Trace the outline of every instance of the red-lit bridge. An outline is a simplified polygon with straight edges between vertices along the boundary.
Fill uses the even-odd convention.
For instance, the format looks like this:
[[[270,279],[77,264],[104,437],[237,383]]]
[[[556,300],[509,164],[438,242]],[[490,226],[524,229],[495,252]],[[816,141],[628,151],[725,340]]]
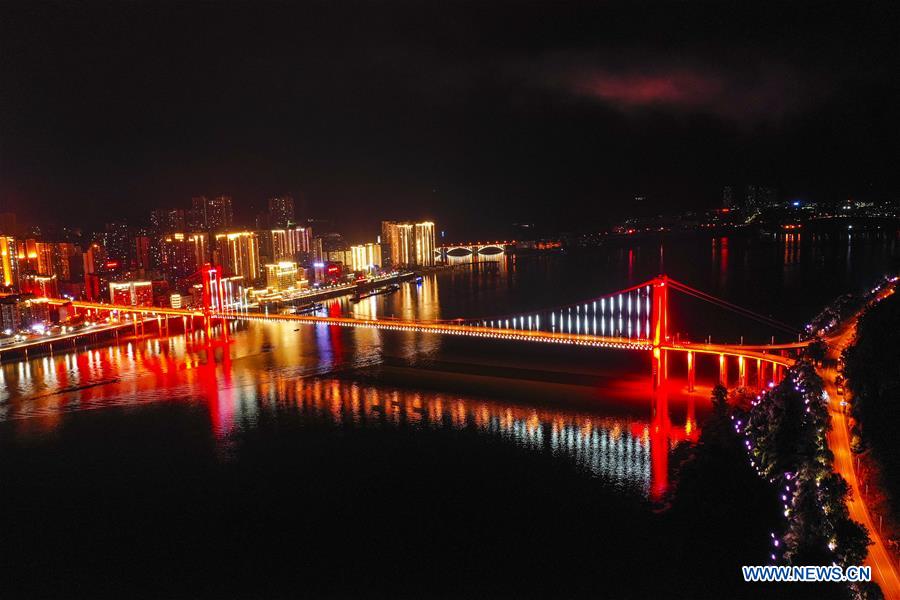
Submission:
[[[204,307],[200,309],[183,309],[116,305],[76,301],[70,303],[74,308],[102,313],[116,312],[120,315],[176,317],[204,320],[208,326],[213,320],[276,321],[395,331],[407,331],[537,343],[569,345],[650,352],[653,357],[654,386],[658,386],[666,379],[668,354],[675,353],[686,356],[689,390],[693,390],[697,356],[712,355],[718,357],[721,381],[727,383],[728,359],[736,360],[738,365],[738,386],[749,387],[752,369],[758,387],[778,379],[780,368],[792,365],[794,360],[784,353],[805,347],[809,342],[760,345],[693,343],[677,340],[668,334],[668,306],[669,290],[684,292],[770,324],[777,322],[703,293],[664,275],[645,282],[581,304],[528,314],[489,319],[428,321],[387,318],[364,319],[349,317],[285,314],[271,314],[228,309],[222,302],[217,285],[217,269],[211,268],[204,278]],[[66,300],[50,299],[51,304],[64,304]]]
[[[385,318],[360,319],[351,317],[261,313],[227,305],[222,301],[221,272],[217,267],[206,266],[203,273],[204,302],[201,309],[182,309],[115,305],[77,301],[71,302],[73,308],[94,314],[115,313],[132,319],[136,326],[149,318],[156,318],[162,332],[172,318],[183,320],[185,328],[201,326],[211,339],[213,322],[231,320],[279,322],[464,336],[483,339],[628,350],[649,353],[652,362],[653,415],[650,425],[651,465],[651,497],[660,498],[667,487],[667,460],[669,444],[673,441],[695,436],[698,431],[691,415],[683,428],[673,426],[669,419],[668,402],[668,376],[670,355],[685,356],[688,392],[694,391],[697,361],[702,356],[712,356],[718,363],[719,381],[728,386],[729,361],[737,363],[737,386],[761,388],[778,381],[784,368],[795,362],[787,353],[801,349],[809,342],[760,345],[693,343],[673,338],[669,333],[669,291],[699,299],[775,328],[790,329],[788,325],[709,295],[663,275],[637,285],[582,303],[524,314],[490,318],[434,321]],[[50,299],[51,304],[65,304],[66,300]]]

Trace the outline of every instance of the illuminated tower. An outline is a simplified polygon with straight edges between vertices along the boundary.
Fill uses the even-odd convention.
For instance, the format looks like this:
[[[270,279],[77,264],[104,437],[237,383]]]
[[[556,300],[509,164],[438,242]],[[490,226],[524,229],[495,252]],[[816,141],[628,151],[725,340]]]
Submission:
[[[434,264],[435,232],[434,223],[426,221],[417,223],[407,222],[383,221],[382,226],[382,243],[384,257],[390,259],[390,266],[394,268],[402,266],[430,266]]]
[[[435,239],[435,228],[433,222],[421,222],[414,224],[414,234],[415,264],[418,266],[434,266]]]
[[[222,265],[226,276],[242,276],[246,284],[251,284],[260,278],[260,267],[258,238],[254,232],[218,233],[215,237],[216,241],[216,252],[217,262]]]
[[[0,282],[4,287],[13,288],[18,288],[18,263],[15,239],[10,236],[0,236],[0,278]]]

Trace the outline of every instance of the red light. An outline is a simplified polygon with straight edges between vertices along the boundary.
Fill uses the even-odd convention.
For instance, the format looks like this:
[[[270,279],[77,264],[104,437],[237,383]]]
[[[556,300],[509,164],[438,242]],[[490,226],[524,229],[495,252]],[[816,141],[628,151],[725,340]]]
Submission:
[[[332,266],[327,269],[328,274],[329,273],[335,273],[339,270],[337,266]]]
[[[115,268],[119,266],[119,262],[118,261],[110,260],[112,261],[107,261],[106,266],[108,268]]]

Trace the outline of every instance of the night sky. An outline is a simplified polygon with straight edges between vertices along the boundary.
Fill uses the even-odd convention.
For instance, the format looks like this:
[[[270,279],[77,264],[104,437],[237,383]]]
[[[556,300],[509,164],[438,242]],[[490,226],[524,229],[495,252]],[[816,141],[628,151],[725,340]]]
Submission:
[[[305,216],[336,219],[336,230],[374,233],[379,219],[431,217],[460,237],[517,221],[549,223],[573,229],[641,210],[676,210],[717,204],[724,184],[760,183],[777,187],[783,196],[830,200],[845,197],[896,197],[900,184],[900,42],[900,21],[895,3],[691,3],[419,2],[311,3],[4,2],[0,8],[0,208],[27,217],[92,224],[119,217],[140,219],[153,207],[187,205],[192,195],[232,194],[238,216],[249,219],[272,193],[286,192],[305,199]],[[644,207],[634,207],[634,195],[648,196]]]

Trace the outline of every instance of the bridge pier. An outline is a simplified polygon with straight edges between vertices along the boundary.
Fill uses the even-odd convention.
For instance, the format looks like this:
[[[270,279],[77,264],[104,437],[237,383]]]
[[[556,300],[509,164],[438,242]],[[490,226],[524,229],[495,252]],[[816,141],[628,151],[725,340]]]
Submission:
[[[719,384],[727,388],[728,384],[727,366],[725,356],[724,354],[719,354]]]
[[[694,355],[692,351],[687,351],[687,382],[688,392],[693,392],[695,387],[695,359]]]
[[[668,351],[660,348],[654,348],[652,351],[652,376],[653,390],[659,389],[666,385],[668,378]]]
[[[743,356],[738,356],[739,378],[739,387],[743,388],[747,388],[747,375],[746,362]]]
[[[765,380],[763,369],[763,363],[761,358],[756,358],[756,389],[762,390]]]

